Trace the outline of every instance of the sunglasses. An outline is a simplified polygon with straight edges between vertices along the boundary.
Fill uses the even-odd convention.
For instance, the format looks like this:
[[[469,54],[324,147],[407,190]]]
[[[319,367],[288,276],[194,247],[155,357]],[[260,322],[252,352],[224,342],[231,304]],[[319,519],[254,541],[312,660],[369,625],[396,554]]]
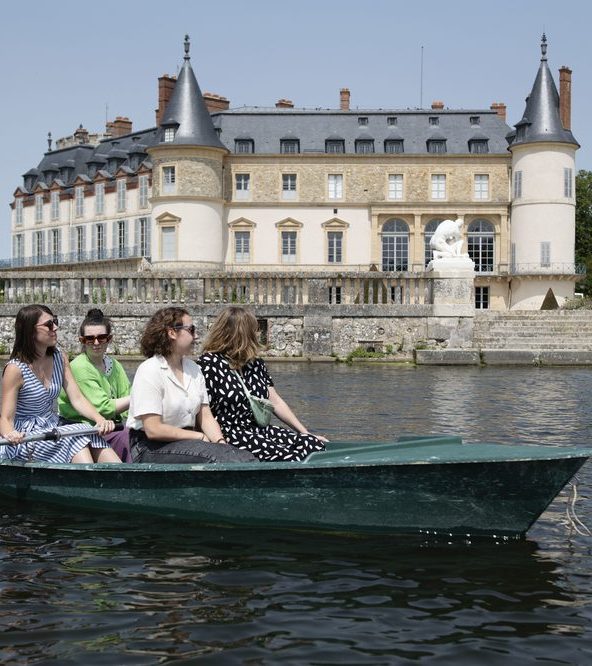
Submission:
[[[192,336],[195,336],[196,329],[195,325],[191,324],[193,325],[176,325],[171,327],[175,330],[179,330],[183,329],[188,331]]]
[[[46,327],[49,331],[52,331],[59,326],[59,322],[57,317],[53,317],[53,318],[42,323],[37,324],[38,326],[42,326]]]
[[[112,336],[107,334],[100,334],[98,335],[87,335],[79,337],[80,342],[87,345],[91,345],[95,343],[95,341],[101,344],[108,342],[112,339]]]

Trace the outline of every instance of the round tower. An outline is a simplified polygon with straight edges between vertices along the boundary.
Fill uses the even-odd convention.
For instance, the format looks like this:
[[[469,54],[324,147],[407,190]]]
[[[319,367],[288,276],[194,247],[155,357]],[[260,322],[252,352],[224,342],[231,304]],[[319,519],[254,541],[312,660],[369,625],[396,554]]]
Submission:
[[[575,274],[575,153],[579,145],[568,127],[562,123],[559,96],[547,63],[547,42],[544,33],[541,44],[541,62],[532,90],[527,100],[524,114],[509,137],[512,160],[512,184],[510,238],[510,269],[512,275],[509,309],[539,309],[550,289],[559,304],[573,295]],[[568,100],[564,100],[563,108],[569,108]],[[569,126],[569,119],[564,117],[564,123]]]
[[[148,150],[152,163],[152,220],[154,231],[154,242],[153,262],[159,264],[197,264],[201,267],[217,267],[224,261],[223,204],[223,160],[228,151],[222,144],[214,127],[190,63],[188,35],[186,36],[184,62],[158,128],[157,141]]]

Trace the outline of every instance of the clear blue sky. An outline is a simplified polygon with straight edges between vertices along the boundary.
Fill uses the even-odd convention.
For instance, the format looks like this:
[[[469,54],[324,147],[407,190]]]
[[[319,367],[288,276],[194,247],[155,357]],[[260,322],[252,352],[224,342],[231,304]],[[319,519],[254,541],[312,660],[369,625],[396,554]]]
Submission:
[[[10,2],[2,5],[0,20],[1,121],[0,198],[0,258],[10,256],[9,203],[23,173],[37,165],[47,147],[48,130],[55,139],[70,134],[82,123],[90,132],[104,129],[105,117],[128,116],[136,129],[152,126],[157,102],[157,76],[175,73],[182,62],[184,33],[190,33],[192,62],[202,89],[229,97],[232,106],[252,105],[271,106],[281,97],[292,99],[297,107],[338,107],[340,87],[350,87],[352,107],[412,108],[420,106],[420,53],[423,45],[423,107],[441,99],[449,108],[487,108],[494,100],[507,103],[509,125],[519,121],[539,65],[541,32],[547,33],[549,64],[558,85],[558,68],[565,64],[573,69],[572,104],[572,130],[582,147],[577,154],[577,168],[592,170],[592,125],[587,118],[592,106],[591,4],[585,0],[498,0],[491,2],[460,0],[411,2],[394,0],[300,0],[290,3],[267,0],[208,2],[200,0],[102,0],[99,4],[61,0],[58,4],[45,2]]]

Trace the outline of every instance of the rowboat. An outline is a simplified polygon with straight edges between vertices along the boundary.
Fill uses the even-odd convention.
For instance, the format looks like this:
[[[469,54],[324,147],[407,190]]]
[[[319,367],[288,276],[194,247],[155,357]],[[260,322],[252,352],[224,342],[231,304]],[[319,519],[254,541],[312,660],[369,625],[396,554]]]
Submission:
[[[455,436],[402,437],[392,442],[331,442],[325,452],[314,452],[303,462],[188,464],[99,464],[85,465],[0,461],[0,496],[86,509],[148,514],[195,521],[204,524],[261,528],[265,527],[347,533],[444,533],[454,535],[492,535],[510,537],[522,537],[592,454],[592,449],[572,447],[467,443]]]

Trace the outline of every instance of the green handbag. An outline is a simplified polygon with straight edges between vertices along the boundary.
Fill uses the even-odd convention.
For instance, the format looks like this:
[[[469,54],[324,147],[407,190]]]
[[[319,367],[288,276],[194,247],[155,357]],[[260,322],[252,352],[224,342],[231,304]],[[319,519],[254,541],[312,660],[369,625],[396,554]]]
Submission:
[[[273,413],[273,406],[270,400],[255,396],[248,390],[240,373],[235,370],[234,371],[237,377],[249,402],[253,416],[258,426],[263,427],[268,426],[271,420]]]

